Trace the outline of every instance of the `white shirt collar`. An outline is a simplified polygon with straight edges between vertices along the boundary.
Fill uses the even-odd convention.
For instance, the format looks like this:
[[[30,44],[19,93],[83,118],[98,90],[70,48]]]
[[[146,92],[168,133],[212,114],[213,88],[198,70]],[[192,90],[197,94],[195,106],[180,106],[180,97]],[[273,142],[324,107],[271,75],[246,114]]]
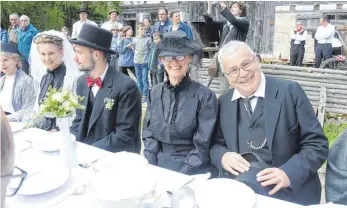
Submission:
[[[106,73],[108,69],[108,65],[107,63],[106,68],[103,73],[100,77],[101,81],[103,81],[105,77]]]
[[[261,72],[261,79],[260,84],[258,88],[253,95],[249,96],[250,97],[254,96],[256,97],[260,97],[264,98],[265,96],[266,79],[264,74],[265,73]],[[246,96],[241,95],[239,91],[235,88],[234,91],[233,96],[231,100],[232,101],[234,101],[240,98],[246,98]]]

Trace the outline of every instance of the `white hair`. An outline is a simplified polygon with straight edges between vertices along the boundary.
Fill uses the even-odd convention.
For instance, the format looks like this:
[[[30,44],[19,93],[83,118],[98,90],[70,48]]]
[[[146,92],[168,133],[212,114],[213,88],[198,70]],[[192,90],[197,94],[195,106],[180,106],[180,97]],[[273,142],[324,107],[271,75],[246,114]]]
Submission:
[[[27,19],[30,23],[30,18],[26,15],[22,15],[20,18],[20,20],[23,19]]]
[[[9,17],[14,16],[18,19],[19,19],[19,15],[17,13],[13,13],[9,15]]]
[[[218,60],[223,71],[224,69],[221,61],[223,57],[227,56],[233,53],[237,50],[244,47],[248,50],[250,54],[256,57],[255,51],[254,53],[251,48],[244,42],[238,41],[230,41],[219,50],[218,56]]]

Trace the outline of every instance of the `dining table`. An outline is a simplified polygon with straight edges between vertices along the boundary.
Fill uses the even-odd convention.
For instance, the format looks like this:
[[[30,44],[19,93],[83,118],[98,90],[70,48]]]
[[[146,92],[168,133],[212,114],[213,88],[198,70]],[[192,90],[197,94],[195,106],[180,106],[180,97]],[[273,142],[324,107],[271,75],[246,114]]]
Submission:
[[[93,165],[86,167],[78,166],[70,169],[70,176],[64,184],[57,188],[46,193],[34,195],[25,195],[17,194],[11,197],[6,197],[5,204],[5,208],[34,208],[65,207],[75,207],[92,208],[105,207],[96,197],[91,190],[87,189],[87,191],[78,194],[74,194],[79,187],[84,186],[89,186],[97,171],[95,169]],[[24,169],[32,166],[53,167],[59,160],[59,151],[47,152],[29,147],[22,151],[16,157],[16,165]],[[191,177],[183,174],[151,165],[147,166],[156,174],[157,182],[155,189],[155,193],[163,193],[167,190],[175,190]],[[117,153],[110,152],[76,141],[74,141],[75,150],[80,163],[88,163]],[[299,208],[303,206],[269,197],[256,194],[256,201],[255,208],[262,208],[277,207],[286,208]],[[14,132],[14,139],[17,150],[25,140],[30,140],[32,135],[29,128],[20,131]],[[149,203],[144,207],[148,208],[165,207],[159,203]],[[129,184],[129,186],[136,188],[136,184]],[[44,185],[45,181],[41,181],[43,182],[37,185]]]

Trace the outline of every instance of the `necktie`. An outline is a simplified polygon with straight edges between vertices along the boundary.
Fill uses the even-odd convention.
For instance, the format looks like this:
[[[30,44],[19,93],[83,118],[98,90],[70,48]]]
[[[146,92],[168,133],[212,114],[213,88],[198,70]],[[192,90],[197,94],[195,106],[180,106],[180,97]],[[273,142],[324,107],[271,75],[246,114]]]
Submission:
[[[102,88],[102,82],[100,77],[99,77],[95,79],[91,78],[93,77],[88,76],[87,75],[86,80],[88,87],[90,87],[94,85],[94,84],[98,86],[100,88]]]
[[[253,95],[252,97],[246,98],[241,98],[243,99],[247,114],[250,120],[252,116],[252,114],[253,110],[252,112],[251,102],[250,104],[251,100],[255,97]]]

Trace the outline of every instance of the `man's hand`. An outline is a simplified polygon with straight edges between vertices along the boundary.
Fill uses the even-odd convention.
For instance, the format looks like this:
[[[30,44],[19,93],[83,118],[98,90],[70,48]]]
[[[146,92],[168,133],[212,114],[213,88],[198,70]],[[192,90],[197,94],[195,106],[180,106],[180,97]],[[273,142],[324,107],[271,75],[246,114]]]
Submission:
[[[225,9],[223,8],[227,7],[225,3],[225,1],[221,1],[219,2],[222,9]]]
[[[280,189],[289,187],[290,185],[290,181],[288,177],[284,171],[278,168],[267,168],[257,174],[257,181],[262,183],[260,184],[263,186],[275,185],[275,187],[267,194],[272,195],[278,192]]]
[[[222,164],[223,168],[232,174],[237,176],[240,172],[241,173],[248,171],[250,166],[250,163],[246,160],[239,154],[235,152],[228,152],[224,154],[222,158]]]

